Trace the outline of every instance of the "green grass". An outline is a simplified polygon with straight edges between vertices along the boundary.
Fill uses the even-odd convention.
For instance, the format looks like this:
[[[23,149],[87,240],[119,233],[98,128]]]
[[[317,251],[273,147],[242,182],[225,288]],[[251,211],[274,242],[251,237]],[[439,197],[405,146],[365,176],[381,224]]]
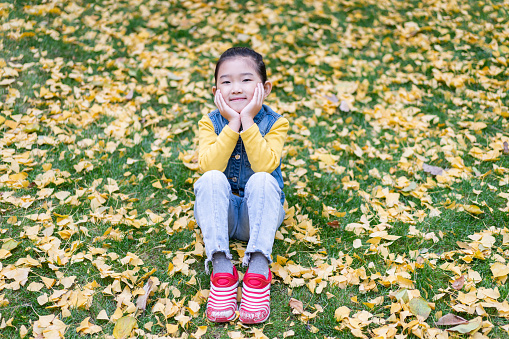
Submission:
[[[55,314],[68,325],[65,338],[83,337],[75,331],[87,316],[104,331],[91,337],[112,335],[114,323],[95,319],[103,308],[110,317],[117,307],[116,296],[103,292],[115,279],[102,276],[90,259],[64,265],[49,266],[41,230],[54,226],[53,238],[62,240],[58,248],[71,256],[72,243],[79,244],[72,254],[88,254],[92,246],[118,255],[118,259],[104,258],[115,274],[134,268],[120,263],[129,251],[143,260],[137,278],[154,268],[153,276],[166,286],[150,297],[147,310],[138,316],[138,328],[157,337],[167,335],[165,324],[177,324],[177,320],[151,311],[159,298],[173,298],[173,286],[182,293],[174,301],[186,299],[185,306],[200,290],[210,288],[203,257],[192,253],[198,229],[172,229],[178,217],[193,218],[193,183],[198,177],[179,160],[179,154],[197,149],[197,121],[214,107],[211,92],[214,64],[226,45],[254,46],[263,53],[271,78],[277,81],[267,103],[290,120],[291,126],[284,152],[285,191],[288,206],[296,208],[296,217],[309,219],[321,238],[318,244],[298,240],[295,224],[280,228],[285,239],[274,242],[273,256],[290,260],[311,274],[302,286],[292,287],[276,276],[272,289],[271,316],[267,324],[249,327],[238,324],[211,324],[205,319],[203,302],[199,312],[179,334],[194,334],[200,326],[208,326],[205,338],[228,338],[228,332],[239,331],[248,338],[256,328],[272,339],[292,330],[295,338],[353,338],[353,334],[334,318],[335,310],[343,305],[351,309],[350,318],[362,310],[389,324],[391,295],[400,288],[390,272],[408,272],[416,290],[428,301],[448,288],[452,293],[434,302],[435,308],[425,323],[434,328],[437,312],[454,313],[470,320],[478,315],[452,311],[458,295],[450,286],[456,275],[439,267],[447,261],[461,267],[463,275],[474,269],[483,279],[474,288],[498,288],[501,302],[509,296],[508,284],[496,284],[490,266],[496,261],[509,260],[508,249],[500,234],[483,260],[475,258],[468,263],[457,242],[474,243],[470,236],[494,227],[503,231],[508,225],[507,200],[497,194],[507,191],[507,173],[498,173],[495,167],[509,169],[509,155],[501,153],[497,161],[481,161],[468,154],[474,146],[488,151],[493,143],[508,137],[509,123],[497,110],[507,110],[507,68],[503,64],[509,45],[499,32],[507,30],[507,10],[501,1],[425,4],[419,1],[382,3],[289,1],[264,3],[238,1],[222,5],[190,2],[78,1],[84,12],[74,18],[68,2],[55,2],[55,10],[45,12],[46,1],[10,1],[0,6],[0,65],[16,69],[19,74],[11,86],[0,86],[0,116],[11,121],[22,120],[16,135],[6,122],[0,125],[1,178],[12,175],[11,154],[18,156],[31,151],[29,164],[18,161],[20,170],[27,173],[26,188],[0,182],[0,240],[14,239],[20,243],[0,264],[4,270],[29,255],[43,263],[31,269],[27,281],[19,290],[3,287],[13,281],[0,276],[0,292],[10,303],[0,308],[1,318],[13,323],[0,331],[0,338],[19,337],[21,325],[26,327],[33,338],[33,323],[44,315]],[[37,305],[36,298],[64,288],[60,285],[29,292],[28,285],[45,277],[57,279],[76,275],[74,289],[97,281],[90,308],[75,309],[64,319],[60,310]],[[53,195],[38,200],[36,178],[46,172],[42,165],[51,164],[54,171],[71,175],[44,186],[57,192],[87,190],[77,198],[77,204],[62,203]],[[317,277],[314,268],[340,261],[332,276],[354,275],[364,270],[369,278],[340,285],[329,282],[320,294],[311,292],[306,284]],[[451,169],[459,156],[470,174],[442,185],[434,175],[424,172],[419,157],[425,157],[430,165]],[[360,86],[352,95],[354,111],[324,108],[325,96],[338,95],[343,81],[354,81]],[[400,194],[400,208],[407,208],[413,220],[383,216],[389,208],[384,197],[377,197],[377,188]],[[509,322],[492,307],[482,319],[495,325],[487,335],[493,338],[508,337],[503,327]],[[69,215],[86,230],[62,238],[57,215]],[[109,222],[117,213],[150,221],[148,210],[162,217],[164,222],[133,227],[125,220]],[[401,237],[395,241],[380,240],[387,250],[367,243],[376,226],[385,225],[388,234]],[[191,274],[168,273],[168,266],[180,251],[186,253]],[[302,301],[306,312],[324,310],[305,322],[288,306],[291,297]],[[401,176],[419,186],[433,182],[421,198],[397,184]],[[315,154],[326,153],[339,157],[331,171],[321,170]],[[465,74],[469,79],[460,86],[435,79],[437,71],[457,77]],[[101,193],[105,199],[102,217],[94,218],[90,200]],[[350,230],[349,224],[360,223],[362,217],[370,219],[369,229],[358,235]],[[478,206],[483,213],[475,215],[450,207],[451,203]],[[128,118],[123,135],[107,134],[108,128]],[[322,216],[324,204],[347,214],[343,217]],[[41,226],[38,239],[22,236],[26,227]],[[478,133],[465,127],[465,122],[483,122],[488,126]],[[37,213],[49,213],[51,220],[41,223],[25,217]],[[81,126],[95,103],[104,110]],[[362,331],[370,338],[382,324],[370,323]],[[75,165],[89,160],[94,170],[77,172]],[[117,181],[118,191],[107,195],[107,178]],[[231,242],[234,260],[240,268],[241,259],[236,249],[242,242]],[[15,199],[37,198],[28,208],[22,208]],[[343,189],[345,179],[358,181],[359,189]],[[23,6],[40,6],[41,15],[29,14]],[[56,95],[47,99],[39,97],[42,86]],[[372,308],[365,304],[382,295],[384,302]],[[293,181],[293,172],[304,167],[307,173]],[[111,226],[119,238],[102,236]],[[487,74],[488,68],[501,67],[499,75]],[[397,333],[418,337],[398,325]],[[257,40],[243,40],[238,33],[253,35]],[[416,266],[415,251],[426,261]],[[34,24],[7,27],[20,20]],[[430,217],[430,205],[442,214]],[[105,148],[110,142],[118,144],[112,152]],[[363,243],[358,249],[352,245],[358,237]],[[31,138],[36,141],[27,147],[21,142]],[[149,322],[155,323],[149,332],[142,327]],[[410,22],[416,23],[420,30],[412,32]],[[416,87],[421,97],[408,95]],[[494,41],[498,43],[498,52],[488,45]],[[77,138],[66,144],[63,135]],[[401,157],[411,148],[415,156]],[[165,76],[168,87],[158,88]],[[413,115],[404,111],[409,108],[418,109]],[[289,93],[284,88],[290,84],[295,88]],[[71,119],[60,119],[67,110]],[[159,180],[163,189],[151,186]],[[337,219],[338,228],[327,225]],[[43,143],[44,137],[53,138],[53,142]],[[194,275],[196,284],[186,284]],[[125,98],[133,87],[133,98]],[[376,168],[381,177],[369,173]],[[307,184],[299,190],[297,181]],[[135,282],[141,288],[146,279]],[[356,145],[365,152],[360,157]],[[168,104],[159,99],[165,94]],[[291,165],[302,159],[303,165]],[[420,221],[417,212],[425,213]]]

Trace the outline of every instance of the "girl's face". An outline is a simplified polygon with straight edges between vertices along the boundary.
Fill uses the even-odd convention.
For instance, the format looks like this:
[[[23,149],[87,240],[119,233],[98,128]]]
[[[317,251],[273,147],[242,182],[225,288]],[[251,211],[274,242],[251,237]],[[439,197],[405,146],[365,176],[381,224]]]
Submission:
[[[219,89],[226,103],[234,110],[239,113],[247,106],[253,97],[255,89],[257,84],[263,82],[255,67],[254,62],[247,58],[239,57],[224,61],[219,67],[216,86],[212,88],[214,96],[217,89]],[[264,85],[264,99],[268,96],[273,85],[267,81]]]

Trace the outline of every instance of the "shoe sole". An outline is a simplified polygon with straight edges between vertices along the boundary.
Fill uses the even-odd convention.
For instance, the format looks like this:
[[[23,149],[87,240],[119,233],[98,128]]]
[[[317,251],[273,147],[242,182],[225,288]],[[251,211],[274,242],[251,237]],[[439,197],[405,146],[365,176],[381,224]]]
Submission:
[[[229,319],[213,319],[207,316],[207,318],[210,322],[221,323],[229,322],[235,319],[235,315]]]
[[[236,311],[231,317],[227,318],[213,318],[208,316],[210,315],[207,315],[207,319],[212,322],[220,323],[229,322],[235,319],[236,315]]]
[[[261,320],[254,321],[250,319],[243,321],[242,318],[239,318],[240,322],[244,324],[250,324],[248,325],[255,324],[259,324],[264,322],[268,319],[270,315],[270,310],[269,312],[265,318]]]

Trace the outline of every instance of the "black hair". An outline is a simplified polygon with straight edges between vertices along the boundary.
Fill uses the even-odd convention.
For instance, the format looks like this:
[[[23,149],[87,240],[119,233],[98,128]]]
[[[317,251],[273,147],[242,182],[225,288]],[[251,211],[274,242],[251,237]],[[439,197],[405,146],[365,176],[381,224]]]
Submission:
[[[254,62],[256,71],[261,78],[264,85],[267,79],[266,67],[262,55],[249,48],[245,47],[232,47],[224,52],[220,57],[216,64],[214,78],[215,76],[215,83],[217,84],[218,71],[222,63],[230,59],[241,57],[250,58]]]

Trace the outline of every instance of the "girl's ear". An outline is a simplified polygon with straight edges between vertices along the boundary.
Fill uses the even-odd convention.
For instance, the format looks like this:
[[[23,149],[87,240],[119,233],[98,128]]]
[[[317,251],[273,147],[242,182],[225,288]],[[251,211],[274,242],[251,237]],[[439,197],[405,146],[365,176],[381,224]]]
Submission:
[[[214,86],[212,88],[212,92],[214,96],[215,96],[217,88],[218,87]]]
[[[270,81],[266,81],[264,85],[264,99],[266,99],[270,93],[272,89],[272,83]]]

